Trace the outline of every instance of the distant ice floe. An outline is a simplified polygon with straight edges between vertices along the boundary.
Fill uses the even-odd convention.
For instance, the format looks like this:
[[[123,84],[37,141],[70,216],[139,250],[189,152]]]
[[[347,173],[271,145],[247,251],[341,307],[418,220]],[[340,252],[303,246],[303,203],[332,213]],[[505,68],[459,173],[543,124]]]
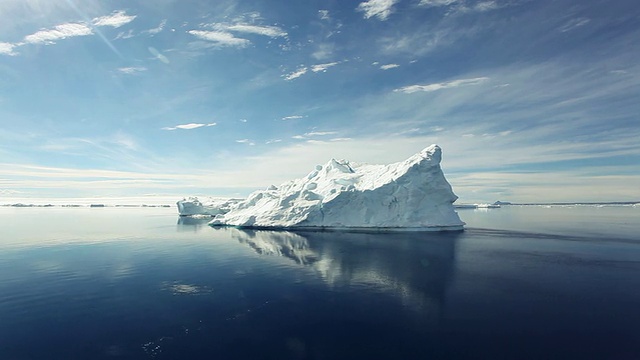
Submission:
[[[352,163],[346,160],[332,159],[324,165],[316,165],[307,176],[252,193],[245,201],[233,200],[203,203],[195,197],[177,202],[179,215],[210,215],[215,217],[209,225],[261,229],[374,229],[386,231],[462,230],[464,226],[452,204],[457,198],[442,171],[440,165],[442,154],[441,148],[436,145],[432,145],[403,161],[387,165],[375,165]]]

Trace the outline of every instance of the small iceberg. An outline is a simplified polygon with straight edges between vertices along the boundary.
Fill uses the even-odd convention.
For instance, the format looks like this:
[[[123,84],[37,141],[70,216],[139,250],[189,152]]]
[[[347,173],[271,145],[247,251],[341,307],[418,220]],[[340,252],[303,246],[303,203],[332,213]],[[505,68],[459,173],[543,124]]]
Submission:
[[[487,204],[481,203],[483,204],[475,204],[477,209],[488,209],[497,208],[501,208],[501,205],[499,204]]]
[[[231,208],[234,205],[241,201],[241,199],[227,199],[207,198],[204,202],[199,200],[198,197],[188,197],[190,198],[183,199],[177,202],[178,212],[180,216],[214,216],[227,213]]]

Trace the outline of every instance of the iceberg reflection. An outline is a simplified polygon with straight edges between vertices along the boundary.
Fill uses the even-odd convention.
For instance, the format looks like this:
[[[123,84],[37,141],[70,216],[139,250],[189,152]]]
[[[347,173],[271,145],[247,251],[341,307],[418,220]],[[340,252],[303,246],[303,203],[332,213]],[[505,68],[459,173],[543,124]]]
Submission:
[[[182,232],[190,232],[188,231],[196,232],[200,231],[206,227],[208,228],[207,224],[211,221],[211,216],[192,217],[186,216],[182,216],[178,218],[177,225],[177,231]]]
[[[250,247],[259,254],[280,256],[288,258],[299,264],[311,267],[330,288],[345,287],[356,287],[378,292],[390,293],[401,299],[404,305],[424,312],[441,315],[447,289],[453,278],[455,271],[456,242],[461,233],[366,233],[320,232],[252,231],[233,229],[226,229],[241,243]]]
[[[318,256],[315,251],[310,248],[307,238],[292,232],[282,231],[241,230],[237,229],[232,229],[231,235],[241,243],[247,245],[259,254],[264,255],[274,255],[288,258],[299,264],[308,265],[314,263],[318,260]]]

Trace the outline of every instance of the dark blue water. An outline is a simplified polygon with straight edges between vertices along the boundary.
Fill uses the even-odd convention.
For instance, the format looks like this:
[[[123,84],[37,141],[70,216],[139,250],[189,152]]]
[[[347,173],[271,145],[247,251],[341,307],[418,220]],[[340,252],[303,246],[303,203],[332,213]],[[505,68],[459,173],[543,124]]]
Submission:
[[[209,228],[203,221],[177,218],[171,209],[16,209],[0,208],[0,359],[498,359],[640,359],[640,209],[628,207],[608,209],[507,207],[488,211],[459,211],[470,229],[461,233],[378,234],[245,231]]]

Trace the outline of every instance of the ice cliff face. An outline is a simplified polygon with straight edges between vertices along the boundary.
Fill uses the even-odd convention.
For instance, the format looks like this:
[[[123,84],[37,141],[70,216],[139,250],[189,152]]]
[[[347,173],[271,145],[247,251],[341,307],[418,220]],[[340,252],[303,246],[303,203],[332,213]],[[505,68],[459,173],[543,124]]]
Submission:
[[[392,230],[461,230],[464,224],[456,213],[452,204],[457,199],[440,168],[441,150],[437,145],[432,145],[404,161],[387,165],[352,164],[347,161],[333,159],[323,166],[317,165],[306,177],[285,183],[279,187],[271,186],[265,190],[254,192],[245,200],[231,205],[228,211],[221,212],[209,223],[214,226],[233,226],[251,228],[260,228],[363,229],[372,228]]]

